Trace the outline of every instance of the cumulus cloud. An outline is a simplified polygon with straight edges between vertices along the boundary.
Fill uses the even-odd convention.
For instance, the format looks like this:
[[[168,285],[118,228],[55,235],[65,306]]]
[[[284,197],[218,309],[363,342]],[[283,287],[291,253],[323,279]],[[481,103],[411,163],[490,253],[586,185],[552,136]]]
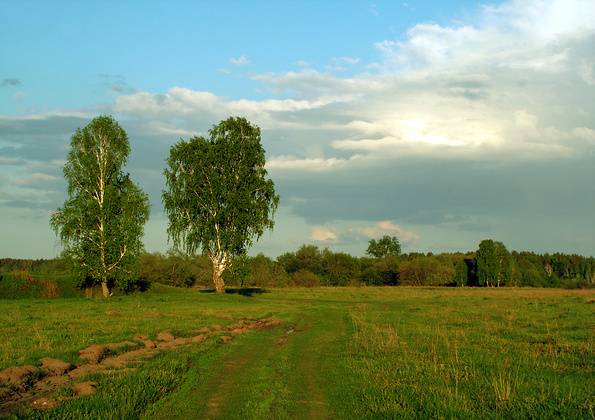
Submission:
[[[338,238],[334,231],[335,229],[322,226],[310,226],[311,235],[307,239],[311,241],[318,242],[328,242],[333,243],[338,241]]]

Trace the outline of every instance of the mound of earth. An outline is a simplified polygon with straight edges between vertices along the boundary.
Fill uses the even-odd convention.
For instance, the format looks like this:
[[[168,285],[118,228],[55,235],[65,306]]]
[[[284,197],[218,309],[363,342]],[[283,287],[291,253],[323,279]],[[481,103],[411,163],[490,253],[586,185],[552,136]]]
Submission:
[[[255,320],[251,318],[243,318],[232,324],[226,326],[214,325],[198,329],[199,335],[190,337],[176,337],[169,331],[160,332],[154,341],[145,336],[137,334],[129,341],[93,345],[78,352],[80,358],[88,362],[75,365],[56,359],[45,357],[39,361],[39,366],[27,365],[10,367],[0,372],[0,413],[11,412],[24,404],[36,410],[43,411],[55,408],[63,401],[74,398],[78,398],[93,394],[100,384],[96,382],[83,382],[84,377],[92,372],[107,375],[118,372],[136,370],[128,365],[142,363],[141,359],[162,351],[174,350],[183,346],[189,346],[205,340],[210,336],[216,336],[222,344],[233,340],[236,336],[257,330],[268,330],[281,325],[281,321],[274,319]],[[55,397],[60,388],[69,387],[75,397]],[[233,320],[232,316],[226,315],[217,317]]]

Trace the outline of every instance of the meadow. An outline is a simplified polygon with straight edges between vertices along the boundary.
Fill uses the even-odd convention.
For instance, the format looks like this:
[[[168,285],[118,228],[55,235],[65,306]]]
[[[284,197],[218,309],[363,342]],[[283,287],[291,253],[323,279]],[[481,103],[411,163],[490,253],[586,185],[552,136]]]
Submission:
[[[116,369],[110,373],[92,373],[80,380],[93,380],[98,384],[94,394],[72,399],[72,384],[65,385],[55,396],[65,398],[55,409],[39,412],[24,406],[17,410],[1,412],[0,419],[169,419],[173,418],[278,419],[438,418],[451,419],[582,419],[595,418],[595,291],[587,290],[493,288],[345,287],[301,289],[238,289],[222,296],[205,289],[179,289],[156,284],[148,293],[116,296],[106,300],[79,298],[0,300],[0,371],[11,366],[38,365],[43,357],[55,358],[75,365],[84,363],[77,352],[92,345],[131,340],[138,334],[156,341],[159,332],[168,331],[175,337],[191,337],[204,327],[231,325],[243,319],[281,321],[280,325],[239,335],[228,343],[219,332],[191,345],[158,352],[134,364],[134,369]]]

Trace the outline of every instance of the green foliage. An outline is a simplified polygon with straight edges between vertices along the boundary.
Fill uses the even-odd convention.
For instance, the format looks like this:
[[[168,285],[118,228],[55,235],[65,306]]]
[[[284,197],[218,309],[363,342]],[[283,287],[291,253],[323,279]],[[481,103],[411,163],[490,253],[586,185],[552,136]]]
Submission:
[[[496,286],[505,285],[509,283],[511,275],[511,258],[510,254],[504,245],[500,242],[494,241],[490,239],[480,241],[479,248],[476,254],[476,258],[477,276],[479,285]]]
[[[276,259],[278,263],[289,275],[293,275],[299,271],[307,271],[315,275],[320,282],[324,276],[325,270],[323,263],[325,256],[330,252],[326,248],[322,250],[317,246],[304,244],[300,246],[296,252],[288,252],[281,255]]]
[[[403,262],[399,267],[399,272],[400,284],[411,286],[445,286],[453,283],[455,276],[455,269],[449,264],[442,264],[435,256],[428,257],[416,258]]]
[[[468,284],[469,280],[468,266],[465,260],[460,260],[455,267],[455,276],[454,281],[457,286],[465,286]]]
[[[327,248],[320,250],[318,246],[310,245],[302,245],[295,254],[295,258],[298,269],[302,269],[307,270],[318,276],[324,276],[324,268],[323,263],[325,255],[329,252]]]
[[[246,119],[231,117],[209,130],[210,138],[194,137],[187,142],[182,140],[171,147],[166,169],[164,171],[168,188],[162,194],[165,210],[169,217],[168,234],[176,247],[183,245],[188,254],[193,254],[200,248],[213,262],[215,284],[218,292],[224,292],[223,282],[218,283],[222,272],[227,268],[230,259],[246,253],[247,248],[264,233],[264,229],[273,229],[273,216],[280,199],[275,193],[273,180],[266,179],[265,160],[265,151],[261,144],[260,128],[249,123]]]
[[[241,287],[257,287],[262,288],[281,287],[288,286],[290,282],[289,276],[281,266],[270,258],[261,253],[256,256],[247,258],[247,274]]]
[[[307,270],[303,269],[299,269],[299,270],[293,273],[292,279],[295,286],[300,287],[316,287],[321,286],[321,283],[319,277],[313,273]]]
[[[326,285],[333,286],[346,286],[360,278],[361,274],[360,263],[358,259],[346,253],[335,253],[327,252],[323,259],[323,263],[326,281]]]
[[[292,286],[305,287],[351,285],[386,286],[402,285],[435,286],[478,286],[475,253],[446,253],[434,255],[414,252],[395,258],[376,259],[367,257],[357,258],[345,253],[336,253],[311,245],[303,245],[295,252],[287,252],[277,257],[276,261],[262,254],[252,257],[244,255],[236,258],[230,270],[225,272],[225,282],[231,286],[267,288]],[[69,261],[63,258],[48,260],[23,260],[6,258],[0,260],[0,298],[9,299],[71,297],[80,296],[81,280],[70,274]],[[576,289],[586,289],[595,288],[592,276],[595,258],[557,253],[552,255],[513,251],[510,255],[510,276],[505,285],[516,287],[538,287]],[[144,253],[137,261],[134,286],[142,291],[153,285],[161,284],[178,287],[207,286],[212,283],[212,265],[208,258],[200,255],[192,257],[177,250],[171,250],[165,255],[158,253]],[[553,267],[566,267],[556,272]],[[565,262],[553,264],[555,260]]]
[[[397,237],[390,237],[389,235],[385,235],[377,241],[374,239],[369,240],[369,245],[366,251],[366,255],[370,255],[374,258],[383,259],[381,258],[393,257],[398,258],[401,254],[401,246]]]
[[[395,285],[399,284],[399,268],[400,262],[398,258],[394,257],[388,257],[383,259],[373,259],[364,258],[360,259],[361,269],[361,279],[362,283],[372,286],[389,285]]]
[[[68,185],[67,191],[69,196],[63,207],[54,212],[50,220],[50,225],[59,237],[64,248],[63,257],[76,261],[78,278],[90,280],[94,284],[102,284],[105,298],[109,294],[108,283],[120,285],[124,290],[133,290],[135,281],[134,264],[144,248],[141,240],[150,211],[148,196],[136,185],[131,182],[129,175],[121,171],[127,160],[130,150],[128,138],[125,132],[111,116],[99,116],[83,129],[78,128],[71,138],[71,147],[63,172]]]
[[[139,273],[139,280],[148,284],[155,283],[160,283],[177,287],[191,287],[196,285],[205,286],[210,283],[212,275],[212,268],[209,260],[201,256],[192,257],[175,250],[171,250],[165,255],[158,253],[146,253],[141,256],[138,261]]]

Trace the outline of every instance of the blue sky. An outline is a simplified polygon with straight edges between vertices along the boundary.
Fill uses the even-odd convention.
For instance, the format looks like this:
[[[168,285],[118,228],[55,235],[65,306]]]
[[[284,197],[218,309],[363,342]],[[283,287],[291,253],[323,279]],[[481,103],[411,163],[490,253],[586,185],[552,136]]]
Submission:
[[[473,251],[485,237],[501,241],[511,250],[595,254],[595,172],[593,168],[595,137],[595,3],[589,0],[523,0],[485,3],[469,1],[85,1],[0,1],[0,257],[51,258],[61,251],[47,220],[66,198],[66,185],[61,173],[71,134],[99,114],[112,114],[129,134],[132,150],[127,170],[149,196],[153,206],[145,237],[146,250],[164,252],[169,248],[160,193],[165,187],[162,171],[170,146],[181,138],[205,134],[212,125],[232,115],[243,116],[261,127],[268,169],[282,199],[273,233],[266,233],[252,250],[274,257],[306,243],[363,256],[368,240],[387,234],[400,238],[404,251],[437,252]]]

